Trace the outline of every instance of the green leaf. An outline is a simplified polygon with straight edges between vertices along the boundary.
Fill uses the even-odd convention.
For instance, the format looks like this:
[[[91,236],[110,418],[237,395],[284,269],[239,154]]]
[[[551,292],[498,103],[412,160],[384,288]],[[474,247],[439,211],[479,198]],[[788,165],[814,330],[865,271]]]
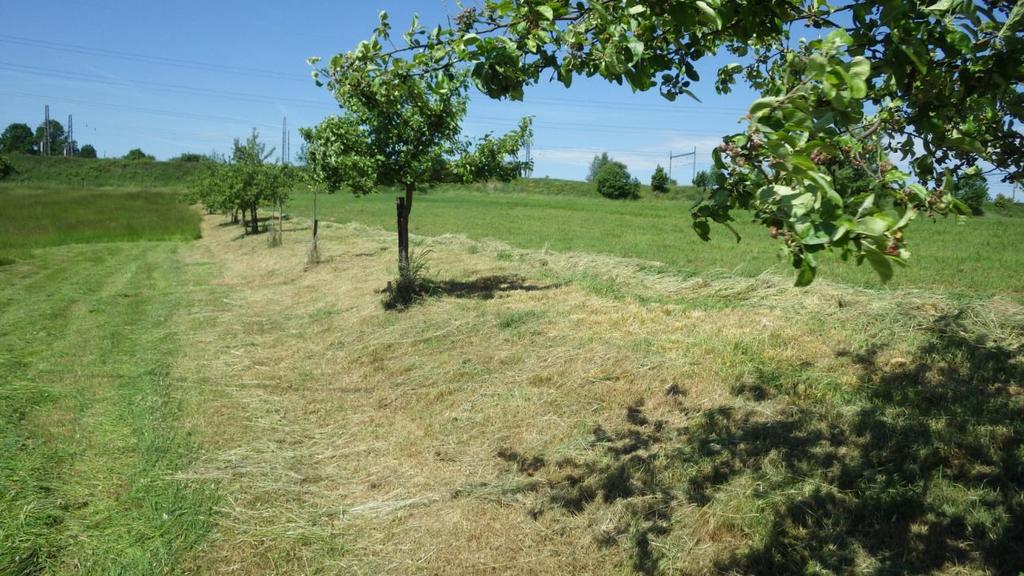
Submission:
[[[999,34],[1000,37],[1005,37],[1016,32],[1020,27],[1023,20],[1024,22],[1024,2],[1018,1],[1012,10],[1007,20]]]
[[[710,241],[710,227],[709,223],[705,220],[695,220],[692,225],[694,230],[701,239],[705,241]]]
[[[868,262],[876,272],[883,283],[889,282],[893,275],[893,269],[890,260],[886,255],[874,248],[866,246],[864,254]]]
[[[546,20],[550,21],[554,19],[554,12],[552,6],[542,5],[541,6],[537,6],[537,10],[541,15],[545,17]]]
[[[756,100],[751,106],[749,112],[753,118],[757,118],[765,114],[777,105],[780,99],[776,97],[763,97]]]
[[[646,7],[638,4],[631,7],[626,11],[631,15],[637,15],[647,11]]]
[[[937,13],[947,12],[957,3],[956,0],[939,0],[939,1],[926,8],[926,11]]]
[[[880,218],[872,216],[867,216],[857,221],[857,231],[870,236],[882,236],[889,228],[889,223]]]
[[[817,268],[812,263],[810,259],[805,257],[802,262],[800,269],[795,281],[795,287],[805,287],[810,285],[814,280],[816,276],[816,272]]]
[[[638,60],[642,57],[645,46],[643,42],[638,39],[634,37],[635,38],[630,38],[627,44],[633,55],[634,61]]]
[[[710,22],[714,24],[716,29],[721,29],[723,25],[721,18],[717,12],[703,0],[697,0],[696,5]]]

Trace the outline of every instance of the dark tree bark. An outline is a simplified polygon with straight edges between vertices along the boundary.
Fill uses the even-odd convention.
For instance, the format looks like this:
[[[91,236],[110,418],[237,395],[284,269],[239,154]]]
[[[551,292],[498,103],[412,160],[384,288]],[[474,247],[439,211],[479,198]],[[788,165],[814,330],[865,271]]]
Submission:
[[[257,203],[253,202],[250,209],[251,213],[251,228],[250,230],[251,234],[259,234],[259,228],[257,216]]]

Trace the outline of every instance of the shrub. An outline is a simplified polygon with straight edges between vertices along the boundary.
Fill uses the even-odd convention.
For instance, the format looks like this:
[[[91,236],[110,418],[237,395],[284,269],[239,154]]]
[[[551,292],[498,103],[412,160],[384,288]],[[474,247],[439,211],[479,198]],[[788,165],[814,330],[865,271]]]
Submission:
[[[7,159],[0,155],[0,180],[5,179],[14,173],[14,169]]]
[[[598,171],[595,177],[598,192],[603,196],[613,199],[632,199],[639,197],[639,181],[631,177],[626,167],[622,162],[610,161],[602,166]]]
[[[148,155],[138,148],[136,148],[129,151],[124,157],[125,160],[136,161],[151,161],[155,160],[155,156]]]
[[[205,161],[207,159],[205,155],[200,154],[196,153],[191,153],[188,152],[180,154],[180,155],[170,159],[171,161],[178,162],[182,162],[197,163]]]
[[[984,176],[977,174],[966,175],[957,180],[954,196],[968,206],[974,215],[979,216],[984,214],[983,206],[988,197],[988,184]]]
[[[1002,194],[997,194],[994,200],[993,205],[997,208],[1003,209],[1008,207],[1011,203],[1009,198]]]
[[[666,193],[669,191],[670,180],[666,172],[662,166],[658,165],[653,174],[651,180],[651,187],[653,192],[661,194]]]
[[[91,159],[97,159],[97,153],[94,147],[90,144],[85,144],[80,150],[78,154],[80,158]]]

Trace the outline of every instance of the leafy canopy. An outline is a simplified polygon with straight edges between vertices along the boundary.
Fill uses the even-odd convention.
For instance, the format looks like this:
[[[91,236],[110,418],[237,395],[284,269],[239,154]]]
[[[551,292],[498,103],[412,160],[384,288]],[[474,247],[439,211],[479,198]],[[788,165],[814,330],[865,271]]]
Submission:
[[[0,152],[7,153],[12,153],[31,154],[35,152],[35,143],[32,130],[27,124],[21,123],[13,123],[8,125],[0,136]]]
[[[598,191],[602,196],[612,199],[634,199],[639,197],[640,182],[631,176],[625,164],[613,160],[603,163],[598,170],[594,180]]]
[[[669,191],[670,180],[668,175],[664,168],[660,165],[658,165],[652,175],[651,182],[651,187],[653,192],[661,194],[666,193]]]
[[[1024,180],[1024,136],[1015,126],[1024,111],[1024,95],[1019,87],[1024,76],[1024,4],[1000,0],[961,0],[828,2],[823,0],[485,0],[481,7],[466,7],[451,25],[426,31],[415,21],[402,46],[385,49],[377,34],[345,57],[335,57],[318,73],[339,80],[346,71],[360,71],[361,81],[375,82],[397,63],[452,77],[464,70],[479,89],[492,97],[522,99],[524,87],[552,77],[569,87],[576,76],[598,76],[636,90],[658,89],[668,100],[691,94],[692,83],[701,80],[693,63],[715,54],[732,53],[738,61],[719,68],[714,87],[725,94],[741,79],[763,95],[751,106],[745,131],[725,137],[713,160],[719,176],[704,201],[693,209],[694,230],[708,239],[711,221],[728,225],[737,209],[749,210],[777,238],[798,272],[797,284],[809,284],[817,272],[816,254],[826,249],[870,263],[884,280],[909,257],[903,232],[917,214],[963,213],[967,210],[952,194],[956,178],[983,160],[1007,172],[1007,179]],[[856,187],[833,175],[846,168],[870,168],[870,185]],[[789,37],[805,28],[821,30],[819,40],[795,42]],[[894,168],[894,154],[910,171]],[[381,29],[387,29],[387,14],[382,14]]]

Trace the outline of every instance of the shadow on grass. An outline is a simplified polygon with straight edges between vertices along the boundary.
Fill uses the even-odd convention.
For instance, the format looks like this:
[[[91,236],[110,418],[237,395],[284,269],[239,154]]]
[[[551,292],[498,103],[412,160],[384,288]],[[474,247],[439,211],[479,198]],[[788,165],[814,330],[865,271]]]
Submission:
[[[719,573],[768,574],[842,573],[923,574],[957,567],[992,574],[1018,575],[1024,566],[1024,357],[1020,349],[1011,349],[970,331],[959,314],[938,319],[927,342],[906,362],[883,364],[876,349],[844,354],[861,368],[861,397],[850,406],[795,402],[796,384],[775,372],[762,370],[755,382],[742,382],[732,389],[739,397],[735,405],[698,413],[681,429],[648,420],[638,405],[628,411],[625,425],[612,432],[597,427],[592,438],[593,457],[586,460],[561,460],[535,473],[546,480],[546,507],[578,512],[589,506],[620,501],[627,512],[618,532],[605,535],[608,544],[623,542],[631,551],[634,569],[643,574],[657,574],[661,557],[652,540],[671,531],[673,509],[714,504],[716,499],[741,498],[750,513],[734,528],[749,536],[745,547],[718,561]],[[741,497],[727,485],[737,481],[754,488]]]
[[[557,284],[543,285],[528,283],[525,278],[515,275],[489,275],[466,281],[419,279],[404,282],[400,280],[394,283],[389,282],[387,287],[382,292],[385,296],[384,307],[389,310],[403,310],[427,297],[449,297],[454,298],[487,300],[495,298],[497,294],[508,292],[531,292],[558,288]]]
[[[433,295],[457,298],[492,299],[499,293],[516,291],[525,292],[531,292],[558,288],[556,284],[542,285],[528,283],[523,277],[512,275],[490,275],[467,281],[435,281],[429,280],[425,282],[428,294]]]

